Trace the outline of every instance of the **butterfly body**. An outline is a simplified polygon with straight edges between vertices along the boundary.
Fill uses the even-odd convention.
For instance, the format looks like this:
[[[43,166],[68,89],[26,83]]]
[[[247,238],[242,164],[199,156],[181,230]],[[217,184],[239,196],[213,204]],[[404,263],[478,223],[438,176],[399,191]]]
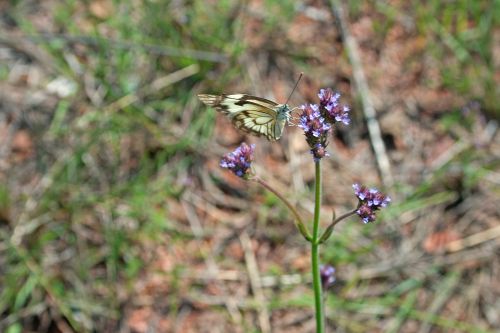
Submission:
[[[219,95],[199,94],[198,96],[201,101],[207,105],[213,107],[218,111],[226,115],[239,130],[258,136],[266,136],[268,140],[273,141],[278,140],[282,135],[285,126],[291,116],[291,108],[286,104],[281,104],[259,97],[243,94],[225,94]]]

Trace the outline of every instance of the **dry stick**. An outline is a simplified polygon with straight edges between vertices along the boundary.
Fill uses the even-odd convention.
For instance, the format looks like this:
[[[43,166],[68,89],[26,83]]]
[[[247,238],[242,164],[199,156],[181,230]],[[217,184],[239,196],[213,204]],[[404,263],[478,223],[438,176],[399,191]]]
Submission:
[[[187,303],[198,304],[204,306],[214,306],[221,307],[226,304],[226,300],[224,296],[219,296],[209,295],[205,293],[200,293],[195,291],[187,295],[183,296],[183,301],[184,299]],[[251,311],[255,310],[256,306],[255,302],[242,297],[240,297],[234,301],[236,301],[236,306],[242,311]]]
[[[105,109],[109,112],[114,112],[132,104],[139,100],[139,99],[163,89],[166,87],[198,73],[199,69],[199,64],[193,64],[188,66],[167,75],[163,77],[157,79],[147,86],[140,91],[133,94],[126,95],[108,105]]]
[[[38,207],[39,199],[52,184],[56,175],[62,170],[70,156],[69,151],[64,151],[52,165],[48,171],[34,187],[27,199],[22,212],[19,217],[11,237],[11,241],[14,246],[18,246],[21,244],[23,236],[34,230],[33,225],[37,223],[38,219],[30,220],[30,214]]]
[[[30,305],[32,306],[22,308],[15,311],[10,311],[10,314],[6,314],[0,321],[0,327],[8,327],[22,320],[22,318],[26,318],[33,314],[39,314],[47,311],[49,305],[43,301],[36,304]],[[39,330],[41,325],[39,325],[38,328]]]
[[[200,281],[200,283],[205,283],[208,281],[220,281],[223,283],[232,282],[245,283],[248,279],[247,274],[236,270],[221,270],[219,269],[216,276],[213,276],[204,272],[192,271],[188,270],[183,272],[180,276],[183,278],[188,278]],[[299,274],[286,274],[278,276],[269,275],[261,277],[261,281],[260,283],[262,288],[269,288],[298,285],[311,282],[308,276],[303,276]]]
[[[270,315],[267,308],[266,300],[264,294],[262,290],[261,281],[256,259],[252,249],[251,241],[246,231],[243,231],[240,236],[240,241],[242,245],[245,255],[245,260],[252,290],[259,310],[259,322],[262,333],[271,333]]]
[[[376,113],[370,92],[364,72],[356,40],[351,35],[347,22],[347,16],[343,6],[339,0],[330,0],[330,5],[333,13],[338,20],[345,47],[351,64],[353,69],[353,74],[355,83],[358,89],[361,100],[363,111],[375,156],[377,164],[383,184],[388,188],[392,186],[394,181],[392,176],[390,163],[381,134],[380,126],[376,117]]]
[[[465,238],[460,239],[455,241],[453,241],[447,244],[446,249],[449,252],[455,252],[460,251],[466,248],[475,246],[482,243],[492,240],[496,238],[500,238],[500,225],[495,227],[479,232]]]

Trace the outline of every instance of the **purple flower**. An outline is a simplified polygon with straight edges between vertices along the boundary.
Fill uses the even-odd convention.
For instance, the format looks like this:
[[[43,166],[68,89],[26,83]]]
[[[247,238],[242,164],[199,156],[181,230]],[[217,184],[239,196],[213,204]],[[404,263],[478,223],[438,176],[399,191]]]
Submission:
[[[385,207],[391,202],[391,198],[374,188],[370,189],[364,186],[357,184],[353,184],[353,187],[355,194],[358,198],[359,202],[359,206],[356,212],[362,219],[364,223],[373,222],[376,218],[375,212],[381,208]]]
[[[224,155],[220,162],[220,166],[223,168],[227,168],[239,177],[247,179],[251,172],[250,167],[253,160],[253,154],[255,147],[254,143],[250,146],[243,142],[238,148],[232,152]]]
[[[341,122],[345,124],[350,124],[349,109],[347,106],[340,105],[339,101],[340,97],[340,93],[335,93],[329,88],[325,89],[321,89],[318,95],[320,101],[319,105],[315,104],[302,105],[300,109],[304,110],[300,116],[299,127],[303,129],[308,144],[311,149],[315,162],[317,162],[325,156],[329,156],[326,150],[328,135],[331,131],[333,125],[337,122]]]
[[[322,157],[327,156],[326,150],[325,150],[327,143],[327,136],[331,129],[331,125],[325,121],[319,110],[319,106],[314,104],[300,106],[303,111],[300,117],[299,124],[298,126],[303,129],[307,142],[311,148],[311,153],[313,154],[315,161],[319,161]]]
[[[323,115],[329,123],[333,124],[336,122],[341,122],[347,125],[351,122],[348,113],[350,110],[348,106],[342,105],[339,103],[340,95],[339,93],[335,93],[329,88],[326,89],[321,89],[318,95],[320,99],[320,106],[322,107]]]
[[[329,265],[321,265],[320,268],[320,275],[323,289],[327,289],[329,287],[334,283],[336,279],[334,275],[335,273],[335,268]]]

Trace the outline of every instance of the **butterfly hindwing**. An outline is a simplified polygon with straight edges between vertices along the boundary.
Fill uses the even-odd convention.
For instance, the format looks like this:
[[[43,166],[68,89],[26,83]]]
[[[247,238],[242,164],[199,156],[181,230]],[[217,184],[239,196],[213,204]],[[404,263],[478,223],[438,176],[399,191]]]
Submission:
[[[243,94],[217,95],[199,94],[199,99],[207,105],[214,107],[216,110],[225,114],[230,118],[235,127],[247,133],[259,136],[265,135],[269,141],[274,141],[280,138],[281,136],[290,111],[287,105],[280,105],[272,101],[259,97]]]
[[[264,135],[271,141],[275,141],[275,132],[274,127],[276,120],[275,115],[270,115],[266,113],[259,110],[247,110],[239,112],[232,117],[233,124],[238,128],[245,132],[253,134],[259,136]]]

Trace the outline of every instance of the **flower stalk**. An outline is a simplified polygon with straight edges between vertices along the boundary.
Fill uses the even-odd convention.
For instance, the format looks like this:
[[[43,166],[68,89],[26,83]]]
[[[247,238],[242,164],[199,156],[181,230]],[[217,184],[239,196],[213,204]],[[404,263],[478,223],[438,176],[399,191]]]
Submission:
[[[300,232],[304,238],[308,241],[312,240],[311,236],[304,223],[300,215],[294,206],[280,193],[263,180],[257,176],[254,176],[249,179],[256,182],[274,194],[288,207],[295,217],[297,227]]]
[[[336,224],[340,222],[342,220],[352,215],[356,214],[356,213],[358,209],[361,205],[361,203],[359,203],[357,207],[353,210],[346,213],[337,218],[335,218],[335,213],[333,214],[331,223],[324,232],[321,237],[319,241],[321,243],[325,242],[331,235]]]
[[[316,331],[318,333],[323,333],[325,328],[325,324],[324,305],[322,293],[322,283],[320,271],[319,253],[320,239],[320,218],[321,196],[322,179],[321,178],[321,167],[320,160],[315,160],[315,204],[314,209],[313,232],[311,244],[311,259],[315,305]]]

